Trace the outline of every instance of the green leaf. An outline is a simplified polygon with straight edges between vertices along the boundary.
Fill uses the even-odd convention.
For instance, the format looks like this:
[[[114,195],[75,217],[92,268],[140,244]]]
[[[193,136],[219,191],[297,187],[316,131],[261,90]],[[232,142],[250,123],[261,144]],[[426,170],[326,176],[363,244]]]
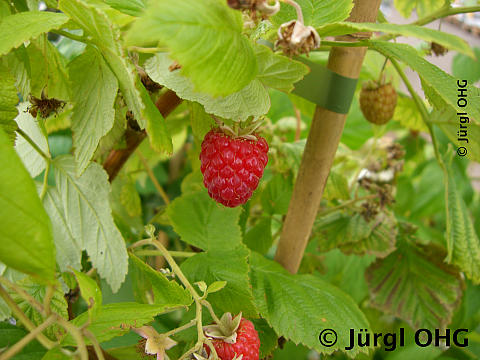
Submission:
[[[115,113],[114,104],[118,89],[117,79],[103,59],[101,53],[93,47],[87,47],[86,51],[72,61],[69,65],[69,75],[72,86],[72,101],[74,104],[72,119],[73,144],[75,151],[75,158],[77,162],[77,174],[81,175],[88,165],[96,150],[99,144],[100,139],[104,136],[112,129]]]
[[[177,198],[171,203],[167,209],[167,214],[176,233],[179,234],[182,240],[192,245],[206,250],[213,249],[229,249],[236,248],[241,242],[241,231],[238,224],[241,208],[229,208],[219,205],[208,196],[207,192],[204,190],[200,192],[185,194]]]
[[[68,21],[68,17],[60,13],[48,12],[31,11],[27,12],[22,12],[5,17],[0,22],[0,33],[4,35],[0,44],[0,56],[7,54],[10,50],[18,47],[25,42],[51,30],[60,28]]]
[[[61,351],[60,347],[55,347],[53,348],[45,353],[45,354],[42,358],[42,360],[68,360],[72,358]]]
[[[454,268],[443,263],[444,254],[443,250],[433,244],[426,246],[418,244],[409,244],[402,240],[399,245],[397,250],[384,259],[379,259],[367,269],[366,276],[372,298],[371,302],[373,306],[388,314],[396,316],[409,323],[414,329],[423,328],[444,328],[450,323],[453,313],[460,301],[462,292],[462,282],[459,274]]]
[[[335,249],[326,253],[321,254],[321,266],[323,267],[318,275],[322,279],[338,287],[347,293],[359,304],[369,296],[368,286],[365,277],[365,271],[370,264],[375,260],[375,256],[370,255],[364,256],[350,255],[346,255],[339,250]],[[313,255],[317,255],[316,251]]]
[[[118,290],[125,277],[128,269],[127,253],[124,241],[112,218],[109,202],[110,187],[106,173],[101,166],[95,163],[91,163],[80,177],[76,176],[74,159],[70,156],[62,156],[56,158],[53,163],[57,190],[60,197],[60,203],[56,203],[56,207],[63,209],[64,224],[75,239],[78,244],[82,244],[82,248],[86,249],[94,266],[102,277],[106,279],[114,292]]]
[[[404,96],[398,96],[397,103],[393,119],[396,121],[400,122],[401,125],[411,130],[416,131],[426,132],[428,130],[415,102],[412,98]]]
[[[253,226],[247,230],[245,234],[244,241],[245,245],[250,249],[259,253],[263,254],[267,253],[272,245],[274,239],[273,239],[271,227],[271,221],[272,221],[270,216],[264,216]]]
[[[133,254],[129,255],[135,272],[141,273],[145,278],[143,286],[148,290],[153,289],[154,299],[154,303],[158,305],[168,305],[189,306],[193,301],[190,293],[176,282],[172,280],[168,280],[162,273],[156,271]]]
[[[146,4],[146,0],[105,0],[105,2],[113,8],[118,10],[126,14],[133,16],[139,16],[143,13]]]
[[[4,63],[13,75],[15,79],[15,84],[19,93],[21,94],[24,99],[26,99],[30,93],[30,87],[31,75],[30,62],[28,57],[28,53],[24,45],[19,47],[19,48],[12,51],[4,57]]]
[[[480,80],[480,48],[476,47],[473,50],[475,54],[475,59],[472,58],[463,54],[456,54],[453,59],[452,64],[452,72],[453,76],[459,79],[466,79],[470,83],[475,83]]]
[[[424,83],[429,87],[430,95],[425,92],[430,101],[433,95],[442,103],[451,107],[457,112],[457,98],[458,92],[457,79],[446,73],[434,65],[428,62],[420,56],[414,48],[409,45],[403,44],[396,44],[385,42],[373,42],[372,40],[371,44],[373,48],[388,57],[392,57],[403,62],[419,74]],[[475,119],[480,119],[480,97],[478,97],[478,90],[469,84],[466,88],[468,94],[472,95],[468,99],[468,105],[460,111],[466,112]]]
[[[225,2],[217,0],[184,0],[180,2],[173,2],[169,0],[159,0],[151,3],[143,17],[136,22],[129,33],[128,44],[135,44],[153,41],[160,42],[168,47],[170,51],[171,58],[176,60],[182,66],[181,73],[191,80],[196,91],[207,93],[214,97],[221,96],[226,96],[239,91],[246,86],[254,79],[257,72],[257,65],[254,52],[247,38],[242,35],[243,24],[241,13],[228,7]]]
[[[320,352],[329,354],[338,349],[343,350],[349,343],[349,328],[359,329],[370,328],[365,316],[349,296],[334,286],[311,275],[292,275],[282,268],[278,263],[268,260],[256,253],[251,254],[251,279],[256,303],[261,315],[278,334],[297,344],[301,343]],[[338,342],[333,347],[325,347],[320,344],[318,337],[322,329],[334,329],[338,335]],[[369,349],[356,347],[347,354],[352,357],[361,352],[368,352]]]
[[[391,24],[387,23],[383,24],[373,23],[359,23],[345,22],[343,23],[330,24],[317,28],[319,35],[323,37],[330,36],[336,36],[360,32],[365,32],[369,31],[400,35],[408,37],[415,37],[430,42],[435,42],[449,49],[454,50],[469,56],[474,56],[472,49],[466,41],[455,35],[416,25],[407,25]]]
[[[127,110],[122,101],[118,96],[115,105],[115,113],[114,122],[112,128],[100,141],[97,149],[95,153],[94,158],[101,158],[109,153],[114,148],[122,147],[124,142],[124,135],[126,130],[127,124],[126,116]]]
[[[200,144],[204,137],[215,125],[215,123],[211,116],[205,112],[203,106],[198,103],[194,102],[189,102],[191,126],[193,134]]]
[[[353,0],[325,0],[321,1],[313,0],[297,0],[297,3],[301,6],[304,17],[305,25],[310,25],[316,28],[322,25],[345,20],[350,14],[353,7]],[[292,6],[281,2],[281,11],[271,19],[275,26],[279,26],[283,23],[297,18],[295,10]]]
[[[204,281],[209,284],[219,281],[226,281],[227,285],[221,291],[209,295],[208,298],[212,305],[224,312],[229,312],[236,314],[242,312],[245,317],[257,317],[257,311],[255,307],[251,288],[249,280],[249,267],[247,260],[249,252],[244,245],[239,244],[234,248],[225,249],[217,248],[198,254],[186,260],[181,266],[182,270],[191,282]]]
[[[99,49],[110,68],[117,78],[119,86],[129,109],[135,116],[141,127],[143,128],[147,125],[142,121],[144,105],[141,100],[139,92],[135,85],[135,71],[132,64],[126,61],[121,47],[120,34],[118,29],[111,23],[106,14],[96,7],[81,0],[59,0],[59,9],[61,10],[81,26],[88,35],[92,36],[92,40]]]
[[[74,274],[75,274],[82,297],[85,301],[87,303],[90,322],[91,321],[96,318],[100,309],[102,305],[102,294],[100,289],[95,280],[91,278],[87,275],[79,271],[73,270]]]
[[[17,128],[17,126],[14,120],[18,113],[16,106],[18,102],[17,90],[15,86],[15,79],[7,68],[0,62],[0,127],[9,137],[12,144],[14,143],[16,136],[15,132]]]
[[[142,100],[145,105],[144,113],[147,120],[146,129],[149,139],[151,147],[158,152],[166,152],[171,155],[173,151],[172,139],[168,133],[165,120],[160,112],[152,101],[147,91],[141,83],[138,87]]]
[[[328,200],[350,200],[350,194],[347,179],[342,175],[335,171],[331,171],[328,178],[323,197]]]
[[[274,54],[271,49],[264,45],[256,44],[255,47],[255,52],[259,69],[257,79],[261,81],[264,85],[281,91],[290,92],[294,87],[294,83],[300,80],[309,72],[309,68],[302,63],[281,55]]]
[[[197,92],[189,79],[181,75],[179,71],[169,71],[168,68],[172,63],[167,54],[157,54],[146,62],[145,67],[148,74],[154,81],[176,92],[178,96],[184,99],[197,102],[204,106],[207,113],[216,115],[220,117],[240,121],[246,120],[249,116],[261,116],[268,112],[270,105],[270,99],[267,91],[260,81],[256,79],[251,82],[239,91],[224,97],[213,97],[206,93]]]
[[[123,206],[127,212],[130,217],[142,216],[142,205],[140,196],[135,186],[135,183],[128,177],[118,177],[114,180],[122,182],[120,193],[120,202]]]
[[[430,114],[429,123],[432,124],[437,125],[456,147],[465,147],[468,151],[465,157],[474,161],[480,162],[480,123],[473,122],[473,119],[469,119],[470,121],[467,125],[468,136],[469,142],[459,141],[457,133],[460,128],[460,116],[451,108],[446,107],[441,110],[435,110]]]
[[[28,65],[26,64],[23,66],[29,66],[31,71],[30,79],[31,83],[31,94],[39,98],[43,90],[49,98],[54,98],[68,101],[70,92],[70,85],[67,72],[65,68],[65,60],[54,45],[43,36],[29,43],[31,44],[27,47],[28,59]]]
[[[27,331],[19,327],[6,323],[0,322],[0,349],[4,349],[10,347],[19,341],[23,338],[28,335]],[[46,351],[42,345],[35,339],[26,345],[16,356],[12,357],[13,360],[41,360]]]
[[[137,328],[153,321],[155,316],[161,314],[172,311],[177,308],[169,307],[162,305],[156,305],[133,303],[116,303],[103,305],[100,309],[98,315],[87,327],[90,332],[96,337],[99,342],[105,342],[115,337],[123,335],[131,330],[131,328]],[[88,312],[84,312],[70,322],[74,325],[79,327],[85,325],[88,321]],[[68,334],[62,341],[62,346],[75,346],[77,342]],[[90,340],[86,339],[87,344],[90,344]]]
[[[365,254],[373,254],[378,257],[385,257],[394,250],[397,232],[396,223],[394,216],[382,212],[369,222],[366,221],[361,214],[357,213],[351,214],[347,212],[337,211],[318,218],[315,223],[313,233],[319,237],[319,251],[324,252],[331,250],[335,248],[340,248],[344,253],[361,255]]]
[[[293,183],[291,177],[285,177],[281,174],[276,174],[269,182],[264,190],[261,195],[261,200],[264,210],[270,214],[279,214],[284,215],[287,213],[289,205],[293,190]]]
[[[68,222],[62,203],[61,196],[56,188],[48,188],[48,189],[43,200],[44,207],[51,221],[52,225],[53,238],[56,250],[56,259],[59,267],[62,272],[68,271],[70,267],[76,269],[81,269],[81,261],[83,246],[83,239],[75,237],[72,231],[73,231]]]
[[[445,1],[431,0],[394,0],[395,7],[401,15],[405,18],[410,18],[413,10],[416,9],[417,14],[419,18],[428,15],[444,6]]]
[[[216,281],[214,282],[208,286],[207,290],[207,294],[209,294],[217,292],[223,289],[227,284],[227,282],[225,281]]]
[[[46,319],[28,302],[22,297],[16,293],[12,292],[10,294],[12,298],[29,319],[37,326],[41,324]],[[27,277],[19,281],[16,281],[17,286],[18,285],[36,300],[41,303],[43,303],[46,293],[46,287],[38,284],[30,277]],[[67,303],[61,287],[57,282],[50,304],[50,309],[65,319],[68,319]],[[51,339],[56,339],[60,337],[61,327],[56,324],[53,324],[47,328],[46,333]]]
[[[269,326],[267,321],[263,319],[251,319],[259,336],[260,340],[260,354],[259,358],[262,359],[268,358],[269,355],[277,348],[278,344],[278,336],[273,329]]]
[[[8,219],[0,228],[0,236],[3,240],[0,249],[0,261],[13,268],[48,281],[53,280],[55,272],[55,249],[53,244],[51,224],[38,196],[34,183],[15,151],[5,133],[0,128],[0,162],[2,166],[0,173],[0,218]]]
[[[43,134],[36,119],[31,116],[27,111],[28,103],[23,103],[18,106],[19,114],[15,120],[19,128],[24,131],[45,154],[49,154],[49,149],[46,137]],[[46,161],[30,144],[26,139],[19,135],[15,144],[15,150],[22,161],[25,167],[33,178],[42,173],[46,166]]]
[[[480,240],[475,229],[468,209],[458,189],[451,164],[455,153],[449,145],[449,155],[446,155],[444,161],[444,171],[445,193],[447,223],[446,226],[446,235],[448,255],[445,260],[449,263],[457,266],[465,273],[466,277],[470,279],[476,284],[480,284]]]

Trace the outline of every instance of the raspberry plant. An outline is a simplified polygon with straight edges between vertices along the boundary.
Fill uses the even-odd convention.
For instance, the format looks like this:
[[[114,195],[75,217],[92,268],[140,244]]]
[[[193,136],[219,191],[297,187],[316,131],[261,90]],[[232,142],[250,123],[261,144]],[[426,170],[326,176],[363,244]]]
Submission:
[[[468,328],[471,347],[417,348],[409,338],[405,348],[397,348],[396,358],[415,357],[472,359],[479,357],[480,285],[479,195],[469,169],[479,162],[480,90],[472,84],[478,80],[478,51],[457,36],[425,26],[452,15],[480,12],[480,6],[454,6],[449,2],[395,0],[395,8],[407,19],[415,10],[419,18],[408,25],[390,24],[378,10],[379,1],[361,0],[134,0],[0,0],[0,359],[141,359],[148,355],[161,359],[296,359],[327,358],[390,359],[385,346],[348,349],[350,329],[383,332]],[[350,105],[345,89],[316,77],[311,88],[328,99],[320,107],[291,92],[310,75],[305,58],[349,78],[360,78],[347,116],[330,104],[335,96]],[[429,62],[430,49],[455,52],[453,76]],[[335,329],[338,342],[329,348],[318,341],[322,329]],[[417,93],[405,71],[408,66],[420,80],[426,101]],[[394,41],[398,36],[415,37],[424,43],[418,48]],[[455,155],[461,145],[469,149],[465,158]]]

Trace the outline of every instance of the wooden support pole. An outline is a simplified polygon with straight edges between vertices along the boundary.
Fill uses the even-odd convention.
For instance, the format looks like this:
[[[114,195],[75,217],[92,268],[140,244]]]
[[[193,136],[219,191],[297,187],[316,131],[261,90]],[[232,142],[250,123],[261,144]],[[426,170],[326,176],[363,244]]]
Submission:
[[[313,119],[292,197],[275,257],[275,260],[292,273],[297,272],[304,254],[318,210],[325,186],[340,140],[347,115],[335,113],[317,106]],[[367,48],[363,47],[333,47],[330,52],[328,64],[329,69],[341,75],[356,79],[359,75]],[[354,7],[348,20],[352,22],[375,22],[381,0],[354,0]],[[338,40],[347,41],[353,41],[366,38],[370,35],[364,33],[354,35],[339,37]]]

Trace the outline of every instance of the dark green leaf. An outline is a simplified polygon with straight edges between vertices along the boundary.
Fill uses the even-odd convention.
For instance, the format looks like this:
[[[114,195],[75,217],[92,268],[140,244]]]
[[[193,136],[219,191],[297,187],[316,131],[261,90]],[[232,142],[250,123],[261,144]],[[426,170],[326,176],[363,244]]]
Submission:
[[[260,313],[278,334],[296,343],[301,343],[322,353],[331,353],[336,350],[343,350],[349,343],[349,328],[359,329],[370,328],[365,316],[350,297],[334,286],[311,275],[292,275],[285,270],[277,263],[266,259],[258,254],[252,253],[251,258],[251,277],[255,300]],[[320,344],[318,337],[322,329],[335,329],[338,335],[338,342],[333,347],[325,347]],[[348,353],[352,357],[361,352],[368,352],[369,348],[362,348],[356,347]]]
[[[220,291],[209,295],[208,298],[212,305],[224,312],[229,312],[236,314],[242,312],[245,317],[257,317],[257,311],[253,302],[253,298],[251,288],[249,282],[249,267],[247,261],[248,251],[243,245],[239,245],[235,248],[225,249],[213,249],[206,252],[198,254],[182,263],[182,269],[191,282],[200,281],[204,280],[207,284],[211,284],[217,281],[227,281],[226,287]]]
[[[172,224],[174,229],[180,236],[183,241],[206,250],[213,249],[229,249],[236,248],[241,242],[241,233],[238,221],[241,210],[240,206],[234,209],[220,206],[213,200],[208,195],[205,190],[199,192],[186,194],[179,197],[172,202],[167,209],[167,214]]]
[[[142,284],[147,289],[152,289],[154,296],[154,303],[158,305],[182,305],[189,306],[192,302],[191,296],[187,290],[179,285],[178,283],[172,280],[168,280],[163,274],[155,270],[146,264],[134,255],[130,253],[130,260],[135,272],[138,272],[142,274],[144,278],[144,284]]]
[[[418,244],[410,245],[403,241],[399,245],[397,250],[384,259],[379,259],[368,268],[366,275],[372,297],[372,305],[388,314],[396,316],[409,323],[414,329],[423,328],[443,328],[450,323],[453,313],[460,301],[462,292],[462,281],[458,272],[452,267],[443,262],[445,255],[443,250],[432,244],[425,246]]]

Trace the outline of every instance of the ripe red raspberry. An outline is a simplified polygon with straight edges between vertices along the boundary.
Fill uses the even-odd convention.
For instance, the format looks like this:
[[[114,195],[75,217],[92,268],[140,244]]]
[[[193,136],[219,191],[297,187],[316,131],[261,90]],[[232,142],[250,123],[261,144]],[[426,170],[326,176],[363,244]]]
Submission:
[[[386,84],[380,84],[373,82],[367,82],[362,88],[360,95],[360,108],[365,117],[368,121],[377,125],[381,125],[385,124],[393,117],[397,101],[397,94],[394,87],[390,83]]]
[[[256,330],[252,322],[243,318],[242,318],[239,326],[236,332],[237,332],[236,342],[232,344],[228,343],[221,339],[213,339],[212,341],[218,356],[222,360],[231,360],[235,358],[235,355],[238,359],[242,354],[243,356],[242,360],[259,360],[260,339]],[[208,355],[210,355],[210,350],[207,345],[204,345]]]
[[[235,207],[245,203],[252,195],[253,191],[257,188],[259,181],[263,174],[264,169],[268,161],[268,144],[264,138],[256,135],[257,140],[248,140],[240,137],[234,138],[222,132],[218,127],[207,133],[202,143],[200,156],[201,166],[201,170],[204,177],[204,184],[211,198],[224,205],[230,207]]]

